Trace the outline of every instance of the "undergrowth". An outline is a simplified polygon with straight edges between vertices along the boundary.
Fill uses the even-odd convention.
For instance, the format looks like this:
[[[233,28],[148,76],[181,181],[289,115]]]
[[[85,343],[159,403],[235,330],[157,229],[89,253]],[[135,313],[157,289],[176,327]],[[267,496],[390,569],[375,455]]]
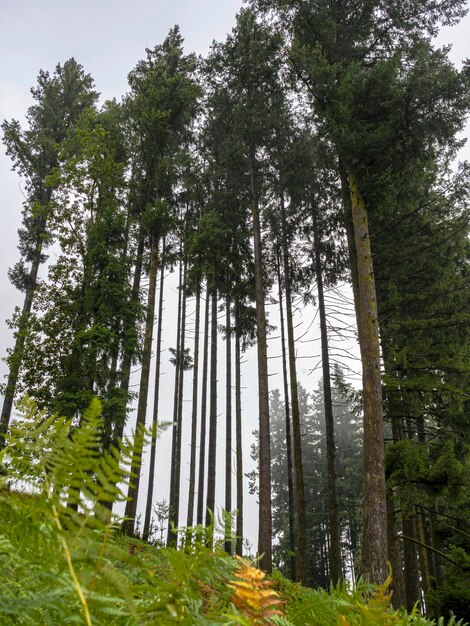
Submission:
[[[211,550],[201,541],[188,540],[180,550],[158,547],[120,535],[120,520],[109,511],[109,502],[124,500],[123,487],[129,479],[128,468],[132,450],[127,444],[109,454],[103,454],[100,448],[102,426],[99,401],[94,401],[78,423],[39,412],[32,400],[25,400],[22,406],[24,418],[16,423],[0,456],[2,468],[0,481],[0,626],[21,625],[30,626],[75,624],[128,626],[141,625],[206,625],[210,624],[302,626],[432,625],[416,611],[410,615],[390,610],[387,585],[374,589],[361,583],[352,590],[343,586],[329,591],[307,589],[287,580],[277,573],[269,580],[251,562],[230,558],[220,549]],[[201,536],[203,529],[196,529],[185,537]]]

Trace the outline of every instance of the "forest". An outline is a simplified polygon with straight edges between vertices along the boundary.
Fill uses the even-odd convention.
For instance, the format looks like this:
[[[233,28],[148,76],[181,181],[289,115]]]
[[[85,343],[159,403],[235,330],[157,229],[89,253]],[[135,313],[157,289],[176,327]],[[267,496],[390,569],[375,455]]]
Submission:
[[[19,258],[7,275],[24,299],[8,322],[15,343],[4,355],[8,366],[0,424],[0,613],[2,624],[414,624],[455,624],[470,617],[470,166],[458,158],[470,105],[470,62],[458,69],[433,41],[442,26],[456,25],[467,12],[465,0],[248,0],[234,19],[233,31],[204,57],[185,51],[183,35],[177,25],[128,72],[128,93],[100,104],[93,78],[74,58],[59,62],[53,71],[40,70],[23,127],[16,119],[2,121],[3,145],[25,190],[18,244]],[[258,538],[253,547],[247,539],[247,487],[257,502]],[[243,402],[247,358],[257,376],[257,407]],[[169,466],[161,473],[160,432],[170,432]],[[321,381],[308,388],[298,372],[306,366],[321,369]],[[168,500],[156,501],[156,486],[168,475]],[[312,311],[312,323],[299,330],[300,311]],[[310,341],[312,357],[299,356],[300,341]],[[257,424],[251,441],[243,435],[246,422]],[[351,337],[359,355],[351,367]],[[354,367],[361,373],[359,386],[350,377]],[[279,389],[268,379],[279,369]]]

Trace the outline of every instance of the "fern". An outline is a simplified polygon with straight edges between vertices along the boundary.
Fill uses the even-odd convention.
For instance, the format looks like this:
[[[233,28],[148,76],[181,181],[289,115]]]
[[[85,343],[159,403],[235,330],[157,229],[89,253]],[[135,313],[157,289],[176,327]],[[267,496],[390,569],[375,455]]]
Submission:
[[[248,562],[240,559],[240,564],[236,574],[236,580],[232,580],[228,585],[233,591],[232,600],[236,607],[251,618],[254,624],[267,624],[273,616],[281,616],[282,612],[278,609],[282,603],[278,594],[272,588],[272,583],[265,578],[265,574]]]
[[[32,399],[25,399],[20,407],[24,415],[11,429],[6,445],[0,457],[4,472],[1,479],[0,503],[2,510],[2,523],[0,571],[0,613],[15,624],[54,624],[63,615],[68,621],[88,624],[101,623],[100,615],[119,614],[138,613],[122,599],[98,592],[109,558],[109,538],[113,533],[113,516],[105,504],[125,497],[118,485],[129,478],[126,463],[130,457],[130,446],[104,455],[100,449],[102,422],[99,416],[101,408],[98,400],[94,400],[76,428],[71,421],[39,411]]]
[[[267,625],[288,626],[348,626],[380,624],[388,626],[430,626],[434,624],[415,612],[410,615],[390,610],[387,584],[375,589],[360,582],[351,590],[344,584],[329,591],[306,589],[276,574],[270,579],[248,562],[234,559],[223,552],[217,540],[213,551],[208,545],[221,530],[197,528],[183,530],[184,544],[181,550],[159,548],[119,534],[120,520],[108,509],[109,502],[123,499],[133,447],[131,442],[104,455],[100,447],[101,418],[99,402],[95,400],[77,423],[39,411],[31,400],[25,400],[22,405],[24,416],[12,429],[5,448],[0,455],[3,472],[0,477],[0,626],[51,626],[69,624],[100,626],[169,626],[173,625],[202,626],[229,624],[241,626]],[[222,535],[229,525],[227,518],[220,521]],[[464,626],[454,620],[448,626]]]

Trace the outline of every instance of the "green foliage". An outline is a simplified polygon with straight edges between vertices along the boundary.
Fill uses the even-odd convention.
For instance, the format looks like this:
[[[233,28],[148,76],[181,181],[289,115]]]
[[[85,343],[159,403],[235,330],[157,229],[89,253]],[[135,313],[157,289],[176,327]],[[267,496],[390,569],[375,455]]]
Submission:
[[[368,626],[384,625],[391,626],[434,626],[436,622],[426,619],[415,609],[409,614],[402,611],[394,611],[389,607],[390,597],[387,591],[390,580],[376,588],[360,580],[354,587],[345,583],[327,591],[323,589],[311,590],[290,581],[275,573],[273,577],[275,582],[275,588],[281,596],[289,599],[285,607],[285,614],[290,625],[297,626],[330,626],[334,624],[341,626],[351,626],[355,625]],[[457,621],[453,618],[447,623],[451,626],[463,625],[463,620]],[[443,620],[439,620],[438,626],[443,625]]]
[[[95,399],[78,423],[39,411],[32,400],[26,399],[21,405],[23,416],[12,428],[1,457],[3,468],[0,495],[0,615],[2,625],[104,624],[118,626],[184,624],[188,625],[231,624],[250,626],[256,623],[282,626],[334,624],[413,624],[423,626],[432,624],[414,613],[410,616],[389,612],[385,585],[374,593],[371,587],[360,584],[352,591],[344,587],[326,591],[312,591],[287,581],[278,573],[273,576],[275,595],[269,582],[260,584],[263,574],[251,566],[244,569],[253,573],[250,579],[236,578],[239,563],[218,549],[214,552],[204,545],[204,536],[199,534],[201,542],[187,541],[182,550],[164,549],[118,535],[117,519],[104,504],[113,499],[124,500],[123,491],[117,486],[129,479],[127,469],[132,452],[128,445],[103,455],[100,449],[100,403]],[[269,605],[261,618],[253,618],[253,612],[233,604],[235,587],[254,606],[269,599]],[[187,530],[187,537],[198,537],[198,528]]]

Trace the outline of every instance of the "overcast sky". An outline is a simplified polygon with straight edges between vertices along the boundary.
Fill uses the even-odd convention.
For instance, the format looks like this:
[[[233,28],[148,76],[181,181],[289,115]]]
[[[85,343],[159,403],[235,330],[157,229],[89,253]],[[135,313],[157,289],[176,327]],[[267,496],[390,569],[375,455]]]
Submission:
[[[30,88],[34,86],[39,69],[53,71],[55,65],[73,56],[95,80],[96,89],[101,93],[101,101],[114,97],[119,100],[127,90],[127,74],[145,54],[145,48],[161,43],[170,28],[178,24],[185,39],[186,51],[206,54],[213,39],[221,41],[234,25],[235,15],[242,5],[242,0],[136,0],[131,3],[125,0],[0,0],[3,27],[0,42],[0,120],[15,118],[23,122],[25,112],[32,102]],[[1,149],[0,161],[0,358],[12,343],[11,334],[4,321],[11,316],[14,306],[22,304],[22,298],[8,282],[7,269],[17,261],[17,230],[20,224],[23,197],[21,181],[10,169],[10,162]],[[256,423],[257,401],[255,354],[251,352],[244,370],[245,397],[244,406],[247,423],[245,434],[246,448],[250,442],[249,433]],[[467,17],[457,28],[443,30],[438,44],[453,43],[452,58],[456,64],[469,55],[470,18]],[[318,360],[314,357],[299,361],[300,379],[311,389],[315,387],[318,375],[307,376]],[[249,500],[249,536],[253,541],[256,536],[254,500]],[[160,488],[157,498],[167,497],[166,463],[161,462]],[[318,351],[313,342],[299,345],[299,356],[307,357]],[[166,302],[166,311],[173,309],[175,300],[174,288],[170,286]],[[222,449],[220,444],[220,478],[217,492],[221,494],[223,470]],[[280,362],[274,358],[270,361],[271,373],[280,371]],[[170,445],[167,435],[159,444],[163,455]],[[279,348],[270,341],[271,357],[279,355]],[[167,369],[165,388],[172,384],[172,371]],[[315,339],[317,330],[312,326],[307,338]],[[279,376],[272,376],[271,385],[281,385]],[[6,365],[0,362],[0,377],[6,373]],[[310,318],[307,314],[304,318],[304,328],[310,324]],[[175,344],[171,336],[167,336],[167,347]],[[223,369],[219,370],[219,378],[223,384]],[[170,391],[166,410],[170,412]],[[225,405],[221,394],[220,407]]]

